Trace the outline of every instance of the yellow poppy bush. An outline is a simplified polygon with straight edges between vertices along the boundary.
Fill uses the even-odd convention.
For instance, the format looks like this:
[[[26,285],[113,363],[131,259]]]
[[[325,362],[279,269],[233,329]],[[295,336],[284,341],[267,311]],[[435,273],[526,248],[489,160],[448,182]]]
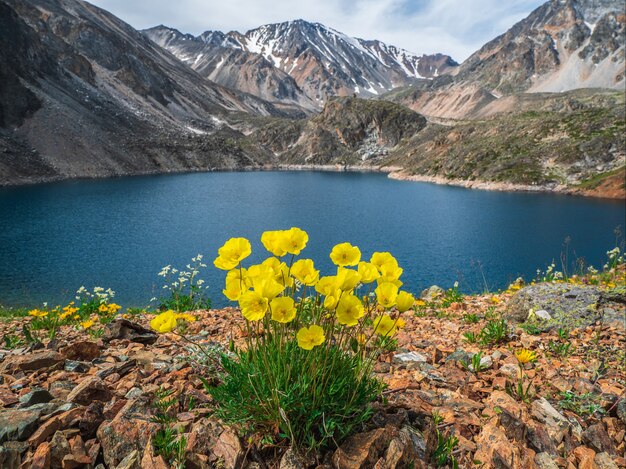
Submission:
[[[267,231],[261,235],[261,243],[271,255],[260,264],[246,265],[242,263],[252,254],[252,244],[244,238],[231,238],[219,250],[213,265],[226,272],[223,293],[229,300],[237,302],[245,322],[246,345],[232,355],[222,357],[223,374],[219,385],[208,389],[218,405],[217,414],[226,422],[236,426],[245,435],[261,435],[264,440],[289,440],[294,447],[304,450],[312,450],[337,443],[361,427],[371,416],[371,403],[379,394],[381,385],[371,374],[373,364],[385,340],[395,335],[405,325],[399,314],[412,308],[415,300],[410,293],[400,290],[402,270],[389,252],[375,252],[368,261],[363,259],[359,248],[346,242],[336,245],[329,254],[337,269],[329,275],[322,275],[313,260],[301,255],[309,240],[308,233],[298,228],[286,230]],[[177,317],[173,314],[160,320],[152,326],[158,330],[175,327]]]

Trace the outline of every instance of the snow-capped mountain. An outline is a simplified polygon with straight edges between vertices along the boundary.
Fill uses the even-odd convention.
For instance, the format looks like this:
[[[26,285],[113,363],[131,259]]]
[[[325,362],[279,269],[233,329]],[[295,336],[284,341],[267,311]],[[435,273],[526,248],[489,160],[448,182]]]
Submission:
[[[330,96],[355,94],[365,97],[372,97],[420,79],[428,79],[447,73],[458,65],[449,56],[438,54],[421,56],[379,41],[354,38],[319,23],[297,20],[262,26],[244,33],[209,31],[195,37],[161,25],[144,31],[147,36],[199,72],[217,83],[236,88],[267,99],[294,101],[309,107],[317,107]]]

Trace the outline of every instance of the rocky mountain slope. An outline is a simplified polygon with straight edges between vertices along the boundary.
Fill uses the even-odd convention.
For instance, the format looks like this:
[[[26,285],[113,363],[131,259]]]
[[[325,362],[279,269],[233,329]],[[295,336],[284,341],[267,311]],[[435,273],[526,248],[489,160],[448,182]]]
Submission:
[[[197,37],[163,26],[159,26],[143,31],[148,37],[171,52],[204,76],[226,86],[231,86],[264,98],[298,103],[309,108],[320,107],[331,96],[358,95],[362,97],[372,97],[423,78],[430,78],[448,73],[458,65],[449,56],[440,54],[418,56],[412,53],[378,41],[353,38],[321,24],[298,20],[281,23],[265,25],[245,33],[208,31]]]
[[[281,163],[324,165],[331,164],[348,165],[371,164],[388,154],[392,149],[399,148],[404,141],[418,133],[426,126],[426,118],[402,106],[386,101],[367,100],[350,97],[334,97],[329,100],[320,114],[305,121],[291,121],[283,119],[275,119],[260,128],[249,137],[272,151]]]
[[[485,105],[506,95],[521,92],[559,92],[581,88],[603,88],[624,89],[624,80],[626,15],[621,0],[550,0],[501,35],[486,44],[460,65],[454,78],[435,80],[431,83],[420,84],[396,94],[393,99],[429,116],[453,118],[469,118]]]
[[[95,176],[204,169],[215,167],[237,167],[263,160],[264,156],[247,154],[234,144],[243,135],[226,125],[226,119],[234,112],[302,116],[301,112],[274,105],[253,96],[219,86],[205,79],[122,21],[102,10],[79,0],[0,0],[0,184],[70,177]]]
[[[560,94],[533,95],[529,94],[516,95],[509,104],[517,108],[517,112],[498,113],[490,117],[448,125],[430,124],[426,130],[415,135],[410,141],[389,155],[386,164],[405,167],[405,174],[420,175],[421,179],[475,186],[472,182],[489,183],[480,186],[510,188],[520,185],[550,190],[571,191],[594,195],[619,198],[626,198],[626,147],[623,137],[626,127],[624,94],[619,92],[593,92],[586,89]]]

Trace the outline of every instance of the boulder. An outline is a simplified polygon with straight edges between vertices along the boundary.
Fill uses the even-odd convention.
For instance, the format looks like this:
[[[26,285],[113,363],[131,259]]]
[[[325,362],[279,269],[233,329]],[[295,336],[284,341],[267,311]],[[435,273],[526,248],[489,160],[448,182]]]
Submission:
[[[420,298],[427,301],[431,301],[445,293],[444,289],[436,285],[434,285],[422,291],[420,295]]]
[[[590,326],[601,318],[597,306],[600,296],[600,291],[599,287],[558,283],[542,283],[525,287],[518,291],[509,302],[504,317],[511,321],[520,323],[526,321],[533,312],[538,311],[543,311],[542,316],[546,317],[550,315],[551,319],[546,321],[535,316],[536,320],[540,321],[540,326],[544,325],[545,330],[551,327],[565,327],[570,328]]]
[[[20,407],[29,407],[36,404],[45,403],[49,402],[55,398],[46,390],[39,388],[34,388],[32,391],[24,395],[19,398]]]
[[[606,452],[612,455],[616,454],[615,447],[607,431],[602,423],[598,423],[588,427],[583,433],[583,443],[591,448],[598,453]]]
[[[106,467],[117,467],[124,460],[128,463],[136,460],[138,465],[149,439],[159,427],[159,425],[149,421],[149,403],[147,398],[143,397],[135,400],[128,401],[112,420],[103,422],[97,430],[97,436],[102,448],[102,453]],[[132,457],[134,451],[137,458]]]
[[[4,409],[0,411],[0,444],[6,441],[15,440],[21,441],[25,440],[36,430],[41,412],[36,410]]]
[[[117,319],[106,326],[103,338],[106,341],[117,339],[126,339],[131,341],[150,345],[155,343],[158,338],[158,334],[136,323],[134,323],[125,319]]]
[[[44,350],[24,355],[13,355],[6,358],[0,367],[0,374],[5,373],[11,374],[21,371],[34,371],[44,368],[48,368],[58,364],[64,362],[65,358],[60,354],[54,351]]]
[[[100,356],[100,349],[97,343],[90,341],[77,341],[62,349],[60,351],[68,360],[91,361]]]
[[[347,469],[367,469],[373,467],[388,447],[394,435],[398,431],[390,427],[374,429],[369,432],[357,434],[350,437],[334,452],[332,459],[333,464],[336,468]]]
[[[68,394],[66,399],[67,401],[84,405],[88,405],[94,401],[108,402],[113,396],[113,394],[106,383],[97,376],[92,376],[84,380]]]

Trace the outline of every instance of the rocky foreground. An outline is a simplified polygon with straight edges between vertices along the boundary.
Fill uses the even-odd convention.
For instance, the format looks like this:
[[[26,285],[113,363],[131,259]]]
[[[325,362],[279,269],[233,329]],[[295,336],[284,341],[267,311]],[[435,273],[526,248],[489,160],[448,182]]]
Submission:
[[[626,329],[623,293],[608,293],[583,285],[541,284],[502,294],[465,297],[454,302],[423,301],[402,316],[407,325],[398,336],[398,348],[381,356],[374,370],[387,385],[369,427],[315,461],[302,460],[280,443],[264,446],[258,438],[240,438],[212,416],[211,398],[200,379],[217,380],[215,367],[201,358],[189,343],[174,334],[159,335],[149,330],[150,314],[119,318],[106,326],[103,336],[95,338],[67,326],[61,329],[54,340],[37,345],[0,348],[0,468],[168,468],[168,464],[156,454],[152,439],[160,424],[153,422],[155,393],[169,389],[178,400],[176,426],[186,434],[185,468],[375,468],[379,469],[436,467],[442,440],[451,442],[448,449],[460,467],[505,468],[626,468],[625,448],[626,408]],[[241,319],[237,309],[195,311],[198,320],[190,324],[186,336],[212,350],[242,341]],[[517,384],[519,370],[515,352],[522,348],[535,351],[537,362],[525,364],[525,379],[532,384],[527,400],[515,399],[506,389]],[[502,318],[506,319],[509,329],[494,343],[474,341],[483,329]],[[31,319],[17,318],[0,322],[0,337],[17,332]],[[482,355],[472,362],[472,356],[479,351]]]

